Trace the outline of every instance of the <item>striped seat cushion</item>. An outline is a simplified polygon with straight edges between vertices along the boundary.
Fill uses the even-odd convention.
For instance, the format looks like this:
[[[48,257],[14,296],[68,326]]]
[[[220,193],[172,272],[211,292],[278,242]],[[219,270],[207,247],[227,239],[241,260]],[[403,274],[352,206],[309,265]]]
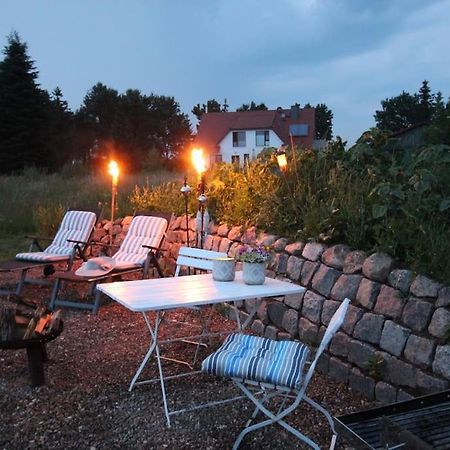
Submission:
[[[122,269],[140,267],[145,263],[149,249],[144,247],[144,245],[159,247],[167,227],[167,220],[163,218],[151,216],[136,216],[132,221],[130,227],[122,244],[119,250],[113,257],[116,264],[115,269]]]
[[[16,255],[16,259],[41,262],[50,262],[63,261],[69,259],[73,252],[76,244],[68,241],[69,239],[77,241],[86,242],[88,241],[96,223],[96,213],[85,211],[68,211],[65,215],[57,232],[51,244],[42,252],[32,252],[20,253]]]
[[[288,341],[277,341],[260,337],[241,334],[231,334],[219,349],[204,360],[202,364],[202,371],[211,374],[233,378],[268,383],[293,389],[300,388],[303,370],[310,350],[303,343]]]

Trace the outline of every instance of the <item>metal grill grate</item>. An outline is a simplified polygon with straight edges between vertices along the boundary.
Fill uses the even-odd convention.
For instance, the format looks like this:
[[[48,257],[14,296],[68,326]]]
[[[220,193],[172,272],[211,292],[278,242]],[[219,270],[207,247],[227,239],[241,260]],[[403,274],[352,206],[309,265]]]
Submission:
[[[386,417],[395,424],[431,446],[434,449],[450,449],[450,390],[440,393],[418,398],[404,402],[344,416],[335,419],[338,432],[351,441],[361,449],[381,450],[386,448],[383,442],[383,422],[382,418]]]

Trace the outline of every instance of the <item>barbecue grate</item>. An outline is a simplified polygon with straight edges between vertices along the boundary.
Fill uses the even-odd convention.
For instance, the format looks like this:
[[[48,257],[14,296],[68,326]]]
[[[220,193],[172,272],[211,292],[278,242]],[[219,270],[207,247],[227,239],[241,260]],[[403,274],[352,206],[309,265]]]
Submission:
[[[383,437],[383,418],[385,417],[420,440],[437,450],[450,449],[450,390],[402,402],[343,416],[335,419],[337,429],[339,433],[350,441],[360,449],[381,450],[386,448]]]

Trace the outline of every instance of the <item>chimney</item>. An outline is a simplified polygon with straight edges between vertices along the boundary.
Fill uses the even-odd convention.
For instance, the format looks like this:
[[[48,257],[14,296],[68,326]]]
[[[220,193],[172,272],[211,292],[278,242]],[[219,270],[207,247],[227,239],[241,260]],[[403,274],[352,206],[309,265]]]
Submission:
[[[297,102],[296,104],[291,106],[291,121],[297,121],[299,118],[299,112],[300,106]]]

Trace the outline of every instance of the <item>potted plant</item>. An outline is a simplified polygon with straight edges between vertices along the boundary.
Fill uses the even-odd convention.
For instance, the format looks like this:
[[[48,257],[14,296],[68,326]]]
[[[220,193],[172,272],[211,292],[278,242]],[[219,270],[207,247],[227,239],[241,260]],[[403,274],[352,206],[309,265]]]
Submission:
[[[272,252],[269,246],[255,245],[257,246],[244,245],[236,252],[235,260],[243,263],[243,279],[246,284],[256,285],[259,284],[263,284],[265,280],[265,273],[266,263],[272,258]]]

